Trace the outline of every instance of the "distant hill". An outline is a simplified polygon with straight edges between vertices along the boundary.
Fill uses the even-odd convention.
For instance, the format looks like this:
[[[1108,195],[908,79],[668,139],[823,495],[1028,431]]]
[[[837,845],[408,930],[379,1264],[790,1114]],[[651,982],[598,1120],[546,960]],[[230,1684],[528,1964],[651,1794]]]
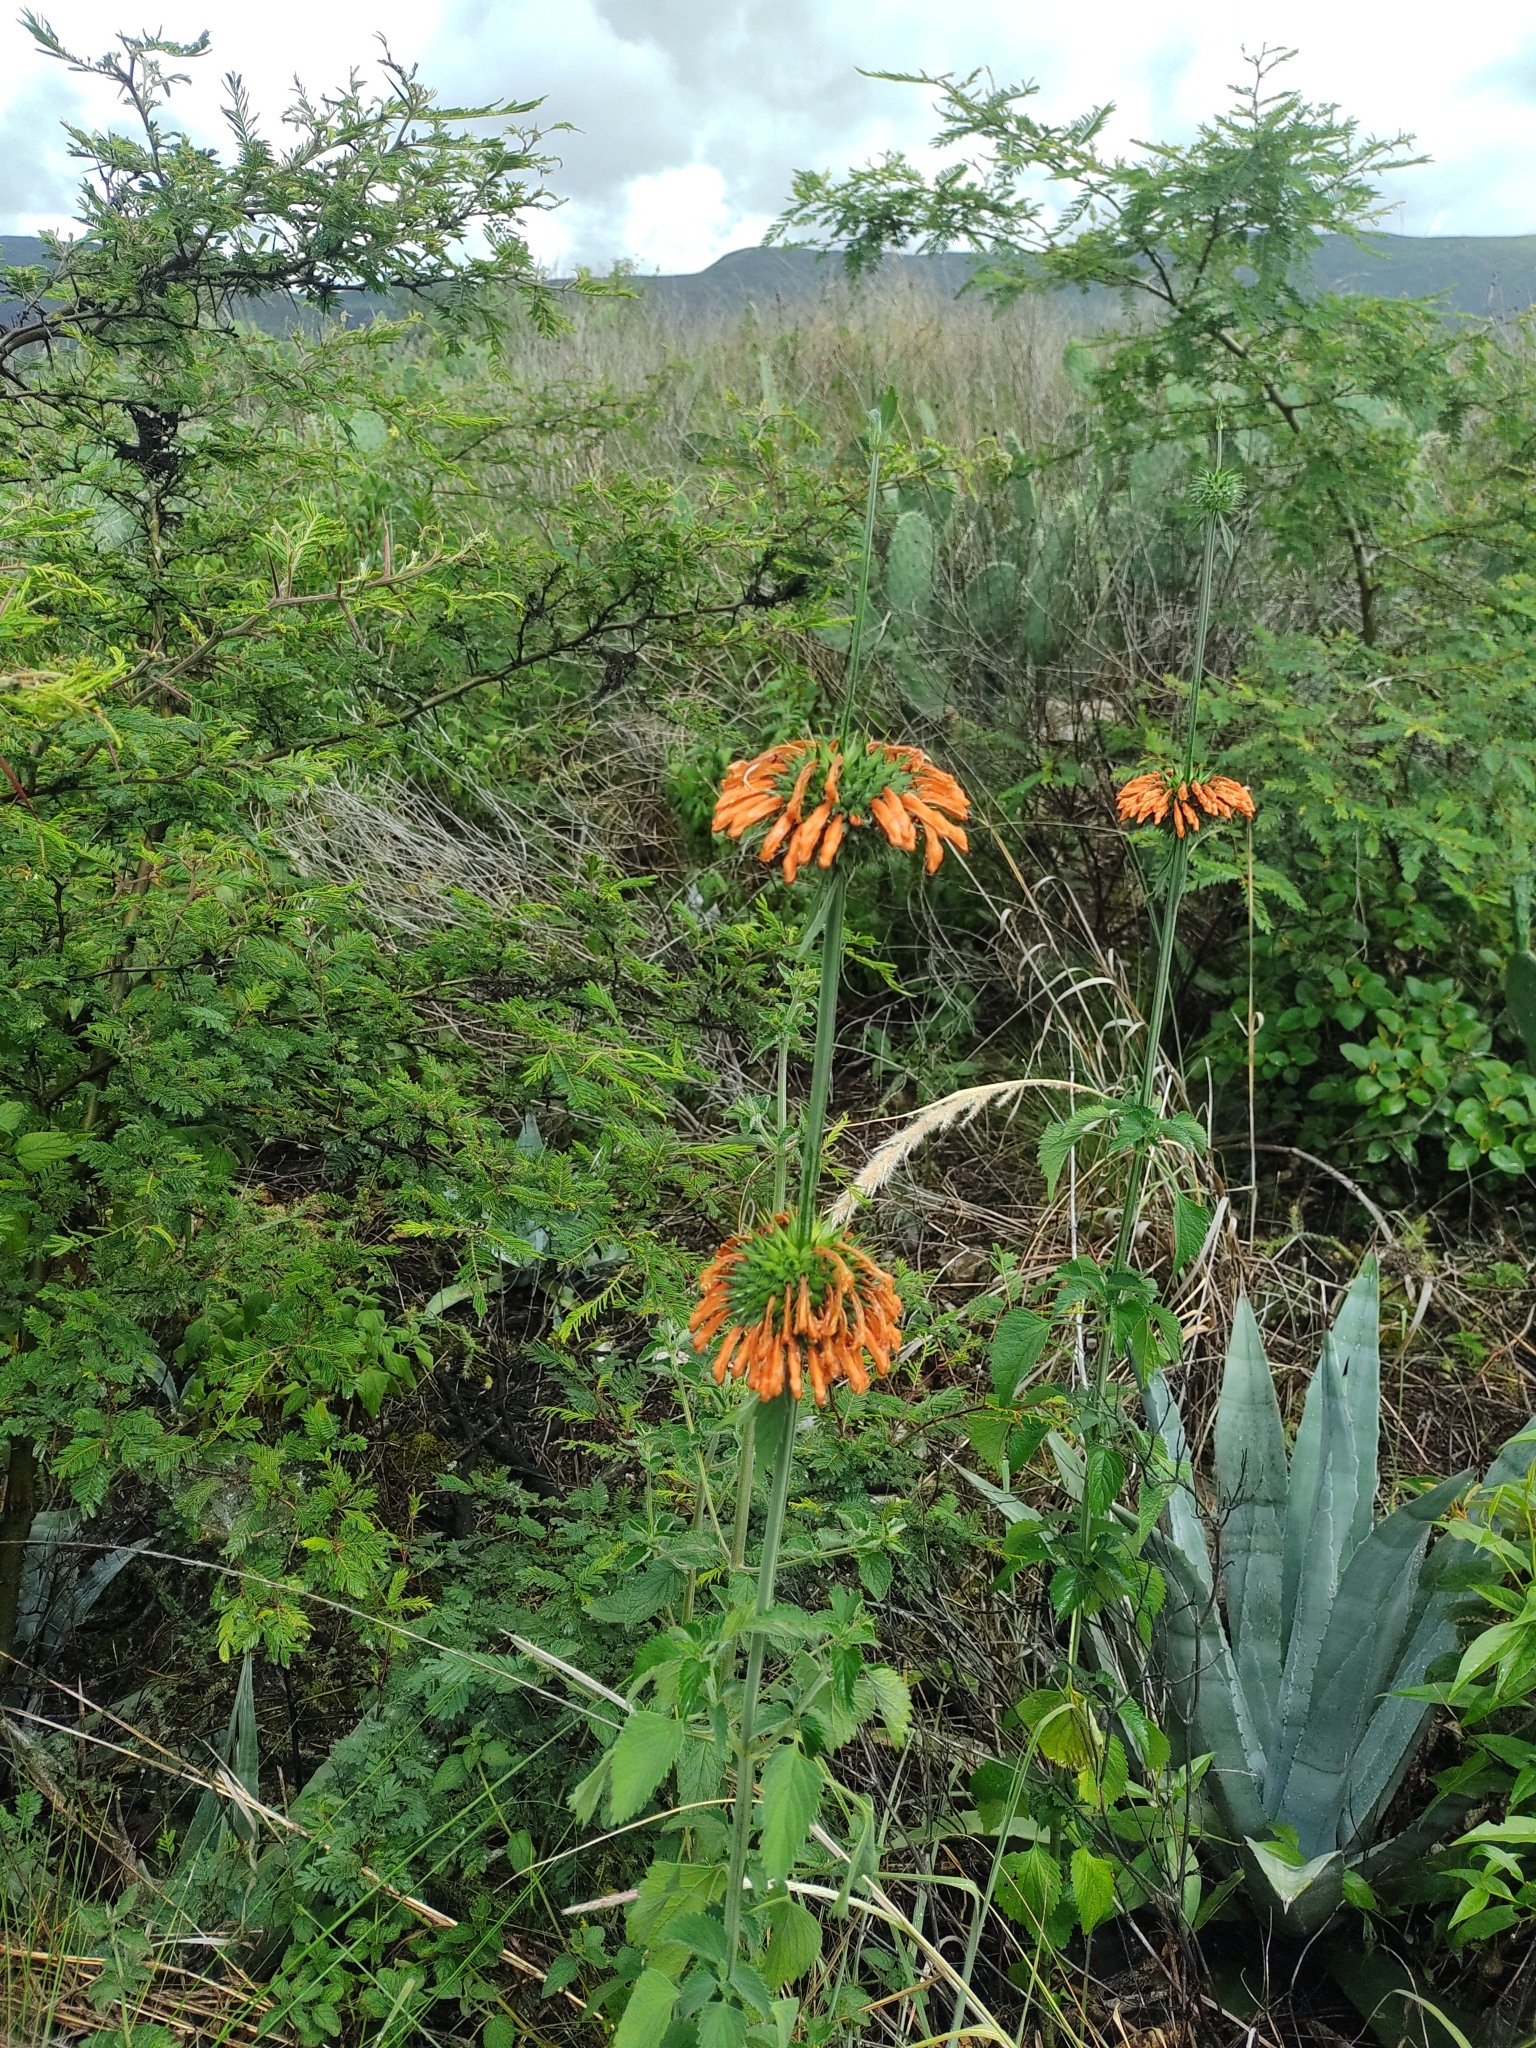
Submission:
[[[1536,304],[1536,236],[1496,237],[1461,236],[1431,237],[1377,234],[1366,237],[1364,248],[1344,236],[1325,237],[1314,270],[1323,289],[1388,297],[1442,297],[1449,311],[1481,317],[1506,317]],[[699,273],[637,276],[633,283],[683,309],[726,313],[753,302],[813,302],[840,272],[835,260],[810,250],[753,247],[730,252]],[[934,256],[894,256],[886,259],[886,275],[920,277],[943,295],[959,291],[976,261],[963,253]],[[0,236],[0,263],[23,266],[41,260],[42,246],[35,236]],[[350,317],[371,318],[384,304],[361,294],[347,294]],[[284,307],[268,309],[258,324],[281,332],[293,324],[294,312]]]
[[[298,328],[310,329],[318,320],[312,309],[282,299],[258,304],[243,303],[241,310],[264,332],[284,335]],[[44,260],[42,242],[34,236],[0,235],[0,265],[23,267],[40,263]],[[358,292],[347,292],[340,295],[342,308],[350,321],[366,324],[379,314],[389,310],[388,302],[381,297]],[[0,324],[4,320],[3,308],[10,302],[0,293]]]
[[[1536,237],[1423,237],[1377,234],[1366,237],[1364,248],[1343,235],[1325,238],[1314,267],[1317,281],[1326,290],[1390,297],[1443,297],[1449,311],[1500,318],[1536,304]],[[637,277],[633,282],[677,305],[715,312],[762,301],[813,301],[839,273],[836,261],[809,250],[754,247],[731,252],[699,273]],[[886,259],[885,274],[926,278],[938,292],[952,293],[962,288],[976,260],[960,253],[934,257],[896,256]]]

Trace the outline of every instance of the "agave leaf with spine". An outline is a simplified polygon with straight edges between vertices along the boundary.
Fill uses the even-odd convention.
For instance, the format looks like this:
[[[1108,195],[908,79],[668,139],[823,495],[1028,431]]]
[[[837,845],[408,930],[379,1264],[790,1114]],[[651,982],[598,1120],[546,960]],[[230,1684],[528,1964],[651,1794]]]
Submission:
[[[1172,1705],[1172,1730],[1189,1758],[1210,1754],[1211,1835],[1242,1865],[1255,1904],[1286,1929],[1310,1934],[1334,1913],[1347,1870],[1377,1884],[1460,1824],[1461,1806],[1443,1799],[1394,1840],[1376,1842],[1381,1820],[1421,1741],[1431,1707],[1400,1692],[1423,1684],[1431,1664],[1456,1644],[1457,1560],[1450,1544],[1425,1554],[1433,1525],[1473,1477],[1457,1474],[1374,1522],[1379,1428],[1378,1275],[1372,1259],[1353,1283],[1327,1336],[1290,1456],[1259,1331],[1246,1300],[1235,1315],[1215,1428],[1218,1540],[1214,1574],[1193,1490],[1182,1418],[1163,1377],[1155,1373],[1144,1394],[1148,1420],[1179,1476],[1157,1552],[1170,1586],[1154,1650]],[[1536,1460],[1536,1428],[1506,1444],[1487,1476],[1488,1485],[1519,1481]]]

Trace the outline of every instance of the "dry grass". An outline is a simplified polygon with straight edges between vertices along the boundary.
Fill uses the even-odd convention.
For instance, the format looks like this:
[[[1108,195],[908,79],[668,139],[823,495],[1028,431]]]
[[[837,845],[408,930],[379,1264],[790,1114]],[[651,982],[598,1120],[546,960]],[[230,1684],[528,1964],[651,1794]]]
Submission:
[[[655,410],[640,441],[624,452],[645,468],[685,469],[697,458],[692,436],[720,425],[739,403],[797,410],[842,444],[864,432],[866,411],[893,384],[903,403],[903,428],[914,440],[929,436],[966,452],[1011,432],[1028,446],[1053,437],[1073,400],[1061,361],[1066,340],[1099,324],[1084,308],[1061,300],[1028,300],[1000,313],[978,296],[949,297],[921,278],[883,277],[855,290],[829,265],[820,297],[810,302],[771,300],[739,311],[684,306],[638,287],[635,299],[577,303],[572,334],[550,338],[516,326],[494,373],[519,390],[558,385],[649,393]]]

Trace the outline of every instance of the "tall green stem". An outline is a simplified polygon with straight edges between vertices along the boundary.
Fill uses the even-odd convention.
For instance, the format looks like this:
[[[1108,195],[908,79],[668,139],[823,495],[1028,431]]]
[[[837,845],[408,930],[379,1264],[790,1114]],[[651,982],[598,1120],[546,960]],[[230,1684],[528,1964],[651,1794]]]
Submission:
[[[838,743],[845,748],[850,727],[861,658],[873,558],[884,422],[877,407],[868,413],[870,455],[859,582],[851,629],[844,699]]]
[[[1187,881],[1189,844],[1187,836],[1175,839],[1166,875],[1161,910],[1157,968],[1136,1102],[1146,1110],[1153,1104],[1162,1037],[1167,1018],[1180,906]],[[1212,596],[1219,518],[1213,513],[1206,522],[1199,592],[1197,627],[1181,774],[1186,783],[1193,773],[1198,748],[1198,724]],[[1147,1148],[1143,1141],[1132,1154],[1114,1259],[1116,1268],[1127,1265],[1138,1217],[1145,1175]],[[1100,1361],[1108,1362],[1101,1346]]]
[[[739,1952],[746,1866],[750,1848],[755,1787],[755,1720],[767,1639],[759,1629],[751,1634],[737,1738],[737,1774],[730,1860],[725,1905],[725,1935],[728,1954],[733,1962]],[[753,1437],[762,1433],[764,1458],[771,1462],[772,1470],[754,1610],[758,1620],[772,1608],[791,1477],[797,1404],[787,1392],[757,1408],[753,1429],[743,1432],[743,1469],[749,1473]]]
[[[759,1450],[772,1469],[754,1609],[758,1619],[772,1607],[792,1468],[797,1401],[787,1392],[759,1405],[742,1438],[733,1565],[743,1564],[754,1461]],[[843,918],[847,879],[840,873],[831,880],[821,935],[821,962],[811,1086],[805,1113],[798,1212],[802,1230],[814,1220],[820,1183],[821,1151],[830,1086],[843,947]],[[737,1780],[725,1909],[726,1949],[733,1961],[739,1952],[745,1875],[751,1843],[755,1772],[755,1721],[767,1643],[766,1635],[755,1628],[750,1637],[737,1737]]]
[[[821,941],[821,966],[811,1083],[803,1129],[798,1220],[802,1229],[808,1228],[815,1215],[821,1168],[821,1154],[831,1079],[842,959],[846,872],[838,871],[831,880]]]

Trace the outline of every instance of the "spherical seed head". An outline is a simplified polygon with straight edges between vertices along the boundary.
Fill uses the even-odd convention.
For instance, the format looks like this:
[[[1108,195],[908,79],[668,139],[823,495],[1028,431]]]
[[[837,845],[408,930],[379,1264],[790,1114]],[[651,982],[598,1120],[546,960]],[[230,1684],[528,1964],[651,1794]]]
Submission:
[[[743,1377],[762,1400],[773,1399],[787,1390],[798,1401],[807,1382],[818,1405],[825,1406],[832,1386],[845,1378],[857,1393],[866,1391],[871,1372],[884,1376],[899,1343],[902,1306],[892,1279],[848,1237],[820,1219],[805,1228],[785,1213],[756,1231],[729,1239],[701,1274],[701,1296],[690,1322],[695,1349],[703,1351],[718,1340],[713,1377]]]
[[[765,863],[782,857],[784,878],[791,884],[809,865],[829,869],[846,847],[857,845],[855,835],[877,826],[890,845],[907,852],[922,849],[928,873],[938,869],[947,847],[968,852],[968,839],[961,822],[969,816],[970,801],[962,786],[919,748],[856,736],[845,741],[827,737],[791,740],[729,767],[715,809],[713,829],[737,840],[760,826],[766,829],[758,854]]]
[[[1192,510],[1206,517],[1231,515],[1241,501],[1243,493],[1242,479],[1238,473],[1224,468],[1212,468],[1197,473],[1190,485],[1188,500]]]

